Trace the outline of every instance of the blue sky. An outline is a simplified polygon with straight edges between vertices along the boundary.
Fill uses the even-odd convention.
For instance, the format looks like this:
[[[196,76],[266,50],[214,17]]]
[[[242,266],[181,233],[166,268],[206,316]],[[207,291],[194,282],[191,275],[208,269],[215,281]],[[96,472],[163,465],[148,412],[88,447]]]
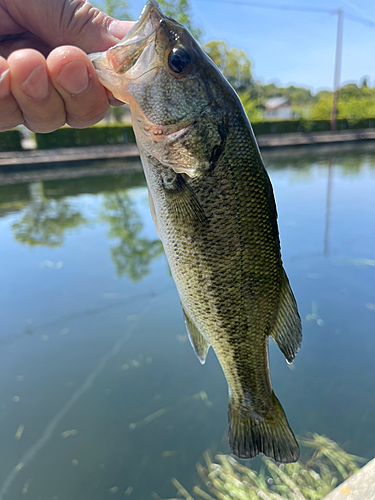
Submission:
[[[253,63],[253,76],[264,83],[276,82],[281,85],[295,84],[310,87],[315,91],[323,88],[332,89],[337,25],[337,16],[324,13],[311,13],[273,10],[230,3],[223,3],[213,0],[190,0],[194,22],[204,30],[204,41],[212,39],[224,39],[228,44],[245,50]],[[343,53],[341,83],[358,82],[364,75],[369,78],[371,85],[375,85],[375,27],[367,27],[344,17],[343,44]],[[375,22],[375,0],[269,0],[256,0],[264,5],[268,2],[279,5],[294,5],[298,7],[310,6],[327,9],[337,9],[341,7],[346,13],[370,19]],[[141,0],[128,0],[131,14],[137,19],[145,2]],[[244,3],[248,0],[239,0]]]

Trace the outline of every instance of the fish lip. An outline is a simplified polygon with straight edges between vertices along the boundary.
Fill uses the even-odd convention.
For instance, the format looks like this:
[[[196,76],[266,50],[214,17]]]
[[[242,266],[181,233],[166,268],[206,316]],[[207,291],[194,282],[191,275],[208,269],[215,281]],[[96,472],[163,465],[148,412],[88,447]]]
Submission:
[[[154,0],[148,0],[141,13],[139,20],[121,41],[107,51],[106,55],[110,65],[115,72],[123,74],[127,72],[136,62],[150,40],[155,34],[160,24],[165,18],[159,7],[158,3]]]
[[[154,14],[155,16],[155,20],[161,21],[161,20],[166,18],[161,11],[158,4],[156,0],[148,0],[143,8],[139,18],[137,22],[121,41],[120,43],[126,45],[129,40],[135,37],[139,31],[143,28],[148,19]]]

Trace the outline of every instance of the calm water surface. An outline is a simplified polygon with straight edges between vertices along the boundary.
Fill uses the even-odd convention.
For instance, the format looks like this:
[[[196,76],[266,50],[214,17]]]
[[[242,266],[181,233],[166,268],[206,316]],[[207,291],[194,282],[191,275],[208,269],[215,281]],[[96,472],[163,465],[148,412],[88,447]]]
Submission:
[[[145,499],[175,497],[176,491],[170,481],[174,476],[189,490],[198,482],[195,465],[207,448],[227,453],[227,384],[212,349],[204,366],[199,363],[187,339],[178,296],[150,216],[143,174],[129,174],[0,186],[0,430],[0,500],[101,500],[121,498]],[[318,155],[266,160],[276,196],[284,263],[298,302],[304,330],[303,346],[291,368],[270,340],[270,358],[273,386],[297,435],[318,431],[339,442],[346,451],[370,458],[375,455],[375,195],[375,153],[354,150],[343,155]]]

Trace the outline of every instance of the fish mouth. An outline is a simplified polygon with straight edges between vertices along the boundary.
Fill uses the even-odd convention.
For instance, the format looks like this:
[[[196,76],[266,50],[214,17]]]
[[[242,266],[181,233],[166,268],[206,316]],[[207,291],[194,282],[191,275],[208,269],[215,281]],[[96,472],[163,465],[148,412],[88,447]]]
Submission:
[[[121,41],[109,49],[104,53],[91,54],[90,58],[96,70],[111,70],[120,75],[125,73],[131,69],[136,63],[150,41],[155,35],[160,23],[165,17],[160,10],[158,3],[154,0],[148,0],[141,13],[139,20]]]
[[[124,102],[128,102],[129,97],[127,92],[128,84],[132,81],[139,79],[147,73],[151,74],[158,68],[154,61],[155,55],[153,39],[156,38],[158,29],[161,23],[167,19],[160,10],[158,3],[154,0],[148,0],[142,12],[138,21],[122,40],[105,52],[89,54],[89,57],[96,71],[98,77],[103,86],[109,89],[115,97]],[[137,64],[142,54],[145,54],[141,64]],[[126,72],[125,79],[123,77]]]

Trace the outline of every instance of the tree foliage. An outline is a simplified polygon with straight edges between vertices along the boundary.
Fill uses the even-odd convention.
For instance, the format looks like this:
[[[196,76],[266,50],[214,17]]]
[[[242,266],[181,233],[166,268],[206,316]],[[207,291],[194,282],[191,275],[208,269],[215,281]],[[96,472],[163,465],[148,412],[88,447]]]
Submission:
[[[105,195],[101,211],[101,220],[109,224],[109,238],[114,238],[118,240],[118,244],[111,248],[111,256],[116,269],[117,276],[121,277],[125,275],[135,282],[139,281],[149,273],[149,267],[152,260],[162,254],[163,250],[160,240],[152,240],[141,236],[143,226],[140,218],[127,191],[120,191],[111,193]]]
[[[243,91],[252,85],[251,62],[245,51],[235,48],[229,48],[224,41],[214,41],[214,40],[205,44],[203,48],[208,55],[213,61],[236,91]]]
[[[248,117],[251,122],[258,122],[262,120],[263,116],[262,112],[259,106],[258,105],[258,101],[251,98],[248,93],[240,93],[239,96],[242,103],[244,107],[246,113]]]
[[[366,79],[364,79],[361,86],[354,83],[348,84],[340,88],[338,95],[338,111],[337,118],[346,119],[354,121],[364,118],[375,118],[375,89],[368,87]],[[311,118],[316,120],[329,119],[331,114],[333,95],[331,91],[321,91],[316,95],[317,101],[312,110]]]
[[[331,115],[332,103],[332,96],[323,95],[315,105],[312,110],[311,114],[311,118],[314,120],[329,120]]]
[[[128,10],[129,8],[128,4],[126,0],[92,0],[91,3],[93,6],[99,9],[107,14],[112,17],[119,20],[131,20]]]
[[[202,37],[202,32],[201,28],[194,26],[191,20],[191,9],[189,0],[179,0],[175,1],[171,0],[158,0],[159,5],[164,14],[169,17],[173,19],[187,28],[194,37],[194,38],[198,40]]]
[[[22,216],[19,222],[13,224],[12,228],[16,241],[31,246],[37,246],[41,245],[51,247],[61,246],[64,242],[65,232],[70,229],[76,228],[82,225],[86,222],[85,218],[75,209],[71,207],[67,201],[63,200],[34,200],[26,207]]]
[[[245,109],[251,121],[260,121],[262,117],[262,109],[268,99],[275,97],[287,97],[294,111],[305,118],[319,120],[330,118],[333,96],[331,91],[324,90],[313,95],[310,89],[291,85],[284,87],[279,87],[275,83],[265,84],[253,81],[252,70],[252,64],[245,51],[237,48],[231,48],[222,40],[211,40],[203,45],[203,49],[214,62],[240,96]],[[367,79],[363,78],[360,85],[354,84],[348,84],[340,88],[338,102],[338,118],[353,120],[375,117],[375,88],[370,88]],[[160,7],[166,16],[170,17],[186,27],[198,41],[202,35],[202,30],[194,25],[192,20],[190,0],[159,0]],[[94,0],[93,4],[113,17],[120,19],[129,19],[127,0]]]
[[[296,87],[292,85],[287,87],[279,87],[274,83],[269,84],[264,84],[266,85],[257,84],[257,91],[258,97],[261,103],[263,103],[268,99],[276,97],[286,97],[290,102],[292,106],[299,106],[304,105],[310,103],[313,99],[313,97],[310,89],[305,88],[301,87]]]

